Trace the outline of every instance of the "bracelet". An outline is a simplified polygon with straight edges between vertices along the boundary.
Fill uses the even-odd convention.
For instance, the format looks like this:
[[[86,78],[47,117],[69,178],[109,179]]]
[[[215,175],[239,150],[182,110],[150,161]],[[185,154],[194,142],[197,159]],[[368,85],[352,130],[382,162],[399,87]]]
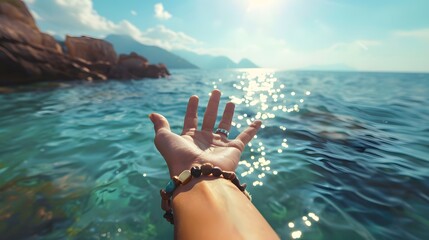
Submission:
[[[245,189],[247,185],[245,184],[240,185],[239,180],[234,172],[230,171],[223,171],[221,168],[214,166],[210,163],[205,163],[200,166],[194,166],[189,170],[185,170],[178,176],[174,176],[168,183],[165,188],[160,190],[161,200],[161,208],[166,212],[163,216],[166,220],[172,224],[174,224],[173,210],[171,206],[172,196],[175,189],[181,185],[184,185],[188,183],[192,180],[192,177],[199,178],[201,175],[208,176],[220,177],[221,176],[225,179],[230,180],[239,190],[243,192],[248,199],[251,200],[251,196]]]

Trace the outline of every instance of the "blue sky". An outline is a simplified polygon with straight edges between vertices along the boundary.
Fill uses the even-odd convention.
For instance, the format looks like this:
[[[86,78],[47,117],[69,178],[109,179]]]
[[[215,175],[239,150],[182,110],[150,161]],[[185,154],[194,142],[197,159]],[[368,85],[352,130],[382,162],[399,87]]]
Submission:
[[[387,71],[429,72],[429,0],[363,0],[359,1],[345,0],[314,0],[310,1],[296,0],[172,0],[164,1],[134,0],[26,0],[40,27],[44,31],[58,35],[88,35],[96,37],[103,37],[112,33],[127,34],[146,44],[156,45],[169,49],[185,49],[200,53],[228,56],[237,61],[243,57],[248,57],[261,66],[285,69],[305,68],[311,66],[348,66],[356,70]]]

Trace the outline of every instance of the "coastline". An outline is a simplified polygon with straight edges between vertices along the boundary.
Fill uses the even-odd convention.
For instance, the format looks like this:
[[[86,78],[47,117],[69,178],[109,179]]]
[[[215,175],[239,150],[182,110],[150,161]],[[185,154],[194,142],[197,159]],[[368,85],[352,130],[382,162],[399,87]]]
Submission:
[[[55,81],[86,80],[90,81],[97,80],[120,79],[162,78],[171,75],[164,64],[150,64],[146,58],[133,52],[129,54],[117,54],[111,43],[104,40],[88,37],[75,37],[67,36],[63,47],[50,35],[40,31],[33,17],[24,2],[16,0],[0,2],[0,43],[0,86],[8,86],[34,84],[34,83]]]

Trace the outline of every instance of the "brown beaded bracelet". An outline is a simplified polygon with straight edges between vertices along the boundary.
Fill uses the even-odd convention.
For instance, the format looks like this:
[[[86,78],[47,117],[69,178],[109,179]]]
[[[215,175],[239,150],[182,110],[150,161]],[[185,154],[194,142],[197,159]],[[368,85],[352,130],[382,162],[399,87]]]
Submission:
[[[247,185],[245,184],[240,185],[239,180],[234,172],[230,171],[223,171],[221,168],[214,166],[210,163],[205,163],[200,166],[194,166],[189,170],[184,170],[179,176],[175,176],[170,180],[165,188],[160,190],[161,200],[161,208],[166,212],[163,216],[166,220],[172,224],[174,223],[173,211],[171,205],[171,199],[174,191],[178,186],[186,184],[191,181],[192,177],[199,178],[201,175],[206,176],[210,176],[218,177],[222,176],[223,178],[231,181],[239,190],[243,192],[248,199],[251,200],[251,196],[245,189]]]

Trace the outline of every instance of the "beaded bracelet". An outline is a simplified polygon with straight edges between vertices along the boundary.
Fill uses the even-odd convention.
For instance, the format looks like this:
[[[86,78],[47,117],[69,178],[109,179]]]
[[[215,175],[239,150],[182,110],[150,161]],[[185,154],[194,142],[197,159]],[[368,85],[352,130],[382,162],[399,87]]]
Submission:
[[[178,176],[174,176],[168,183],[165,188],[160,190],[161,200],[161,208],[166,212],[163,216],[166,220],[172,224],[174,224],[174,220],[173,213],[171,205],[171,199],[174,191],[178,186],[187,184],[191,181],[192,177],[199,178],[201,175],[208,176],[220,177],[222,175],[223,178],[231,181],[239,190],[243,192],[248,199],[251,200],[251,196],[245,189],[247,185],[245,184],[240,185],[239,180],[234,172],[230,171],[223,171],[221,168],[214,166],[210,163],[205,163],[200,166],[194,166],[189,170],[185,170]]]

